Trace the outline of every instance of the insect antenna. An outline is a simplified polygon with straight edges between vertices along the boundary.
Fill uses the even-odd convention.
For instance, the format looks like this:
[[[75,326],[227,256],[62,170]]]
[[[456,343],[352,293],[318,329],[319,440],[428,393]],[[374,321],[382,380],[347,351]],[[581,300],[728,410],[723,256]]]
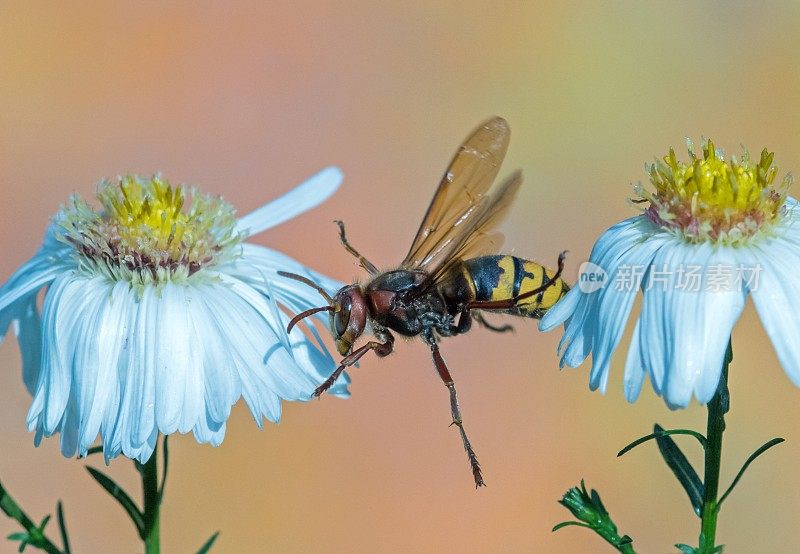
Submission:
[[[308,278],[298,274],[282,271],[278,271],[279,275],[301,282],[317,290],[325,299],[329,305],[325,306],[312,308],[304,311],[294,316],[287,325],[286,333],[291,333],[292,328],[303,319],[310,316],[323,311],[335,311],[337,308],[337,304],[329,294],[321,287]]]
[[[298,274],[282,271],[278,271],[277,273],[282,276],[301,282],[313,288],[319,292],[326,300],[329,304],[333,305],[334,303],[333,298],[321,287],[308,278],[304,276]]]
[[[290,333],[294,326],[298,323],[303,319],[317,313],[324,311],[334,311],[334,306],[323,306],[309,309],[298,314],[292,318],[287,326],[287,334]]]

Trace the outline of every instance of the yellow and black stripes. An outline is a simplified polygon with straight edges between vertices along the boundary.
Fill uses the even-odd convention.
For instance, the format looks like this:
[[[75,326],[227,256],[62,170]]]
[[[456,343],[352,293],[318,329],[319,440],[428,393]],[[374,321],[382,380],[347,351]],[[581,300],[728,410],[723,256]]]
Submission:
[[[510,255],[494,255],[469,259],[462,262],[462,274],[476,301],[497,301],[510,299],[541,287],[556,271],[549,271],[539,264]],[[511,309],[502,311],[511,314],[539,318],[567,292],[568,286],[560,277],[550,286],[539,293],[521,300]]]

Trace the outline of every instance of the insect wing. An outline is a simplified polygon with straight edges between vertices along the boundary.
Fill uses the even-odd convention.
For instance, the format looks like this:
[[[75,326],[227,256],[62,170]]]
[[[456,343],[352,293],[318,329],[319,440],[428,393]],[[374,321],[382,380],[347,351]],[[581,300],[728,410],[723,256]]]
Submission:
[[[502,245],[504,238],[503,234],[493,229],[505,218],[513,202],[522,183],[522,173],[518,170],[507,178],[488,195],[483,203],[482,209],[469,220],[468,227],[450,253],[449,260],[462,259],[490,253],[496,253]]]
[[[489,229],[480,222],[495,223],[498,218],[492,217],[494,202],[487,193],[499,170],[508,146],[510,131],[507,123],[503,118],[496,117],[485,122],[469,136],[456,153],[442,179],[408,253],[400,266],[409,269],[424,269],[430,271],[442,267],[479,227],[483,230]]]

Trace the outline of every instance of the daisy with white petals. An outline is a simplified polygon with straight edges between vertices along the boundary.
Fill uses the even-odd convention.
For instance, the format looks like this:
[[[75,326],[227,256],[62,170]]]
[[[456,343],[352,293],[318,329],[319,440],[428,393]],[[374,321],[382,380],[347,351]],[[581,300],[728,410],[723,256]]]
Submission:
[[[800,257],[800,216],[796,201],[785,194],[792,179],[788,176],[778,185],[773,185],[777,173],[772,154],[764,150],[756,162],[745,151],[740,161],[734,157],[728,162],[709,140],[703,147],[703,159],[696,156],[689,142],[689,163],[678,161],[673,151],[648,168],[654,192],[639,186],[636,191],[647,206],[642,214],[618,223],[600,236],[591,253],[590,262],[582,267],[578,284],[542,318],[540,328],[545,331],[566,322],[559,349],[562,365],[576,367],[592,354],[590,388],[605,391],[611,357],[619,343],[639,289],[643,291],[642,311],[636,322],[625,368],[624,386],[627,399],[632,402],[638,397],[646,374],[671,408],[686,407],[694,396],[702,405],[709,402],[716,392],[731,331],[750,295],[789,379],[800,387]]]
[[[0,288],[0,334],[11,326],[17,334],[23,359],[24,382],[34,398],[27,419],[36,441],[59,432],[64,456],[84,455],[100,435],[106,460],[122,453],[143,463],[151,456],[159,433],[192,432],[200,443],[221,444],[231,407],[242,396],[259,426],[264,418],[277,423],[281,413],[281,400],[306,400],[336,366],[313,326],[286,334],[287,316],[317,305],[316,292],[276,273],[280,270],[303,274],[332,291],[341,285],[308,269],[286,255],[242,241],[320,204],[338,188],[342,176],[337,168],[328,168],[287,194],[237,221],[229,203],[183,186],[173,186],[157,175],[152,178],[125,177],[99,184],[99,211],[75,195],[54,218],[40,250]],[[334,393],[347,396],[347,376],[338,381]],[[37,308],[37,294],[46,286],[41,317]]]

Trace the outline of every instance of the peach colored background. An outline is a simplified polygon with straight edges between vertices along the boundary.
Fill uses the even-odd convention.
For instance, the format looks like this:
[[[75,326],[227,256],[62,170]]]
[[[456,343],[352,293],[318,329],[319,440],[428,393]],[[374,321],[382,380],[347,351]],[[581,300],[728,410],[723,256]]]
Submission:
[[[353,242],[375,262],[389,267],[403,256],[445,165],[461,139],[482,119],[496,113],[508,118],[514,133],[503,173],[522,167],[527,178],[523,192],[505,226],[507,251],[550,263],[561,249],[570,249],[570,277],[600,231],[634,212],[624,203],[633,182],[644,179],[643,164],[689,137],[711,136],[725,150],[774,148],[780,169],[800,168],[798,6],[751,9],[748,3],[498,3],[463,0],[458,2],[338,3],[131,3],[3,3],[0,27],[0,280],[35,251],[49,217],[73,190],[89,195],[100,178],[123,172],[154,172],[222,194],[245,213],[327,164],[341,165],[346,183],[327,205],[256,238],[344,281],[363,276],[337,242],[333,218],[345,219]],[[647,386],[638,404],[628,405],[621,396],[622,356],[617,355],[607,396],[588,392],[586,368],[559,372],[554,354],[558,334],[541,335],[533,322],[520,322],[514,336],[498,336],[480,330],[442,345],[460,391],[467,424],[490,486],[474,491],[461,444],[450,423],[446,393],[420,344],[403,344],[389,360],[368,359],[353,371],[353,398],[286,406],[283,422],[259,432],[241,405],[235,411],[220,449],[197,445],[191,437],[174,437],[162,526],[165,552],[189,552],[219,528],[218,552],[472,551],[581,552],[610,550],[588,531],[572,528],[551,535],[549,528],[569,515],[555,500],[582,477],[599,489],[622,531],[632,535],[640,552],[669,552],[674,542],[696,543],[700,523],[652,445],[616,460],[616,450],[658,423],[704,427],[702,407],[671,414]],[[800,391],[789,383],[750,305],[735,332],[732,399],[723,470],[726,484],[752,449],[777,434],[790,440],[753,466],[721,514],[719,536],[732,552],[788,552],[800,539],[800,423]],[[54,439],[35,449],[23,423],[30,399],[21,384],[17,346],[9,340],[0,350],[0,479],[34,516],[41,517],[63,498],[76,552],[135,552],[141,546],[122,511],[88,478],[81,461],[62,459]],[[138,496],[138,484],[128,461],[119,458],[110,472]],[[0,517],[0,536],[17,528]]]

